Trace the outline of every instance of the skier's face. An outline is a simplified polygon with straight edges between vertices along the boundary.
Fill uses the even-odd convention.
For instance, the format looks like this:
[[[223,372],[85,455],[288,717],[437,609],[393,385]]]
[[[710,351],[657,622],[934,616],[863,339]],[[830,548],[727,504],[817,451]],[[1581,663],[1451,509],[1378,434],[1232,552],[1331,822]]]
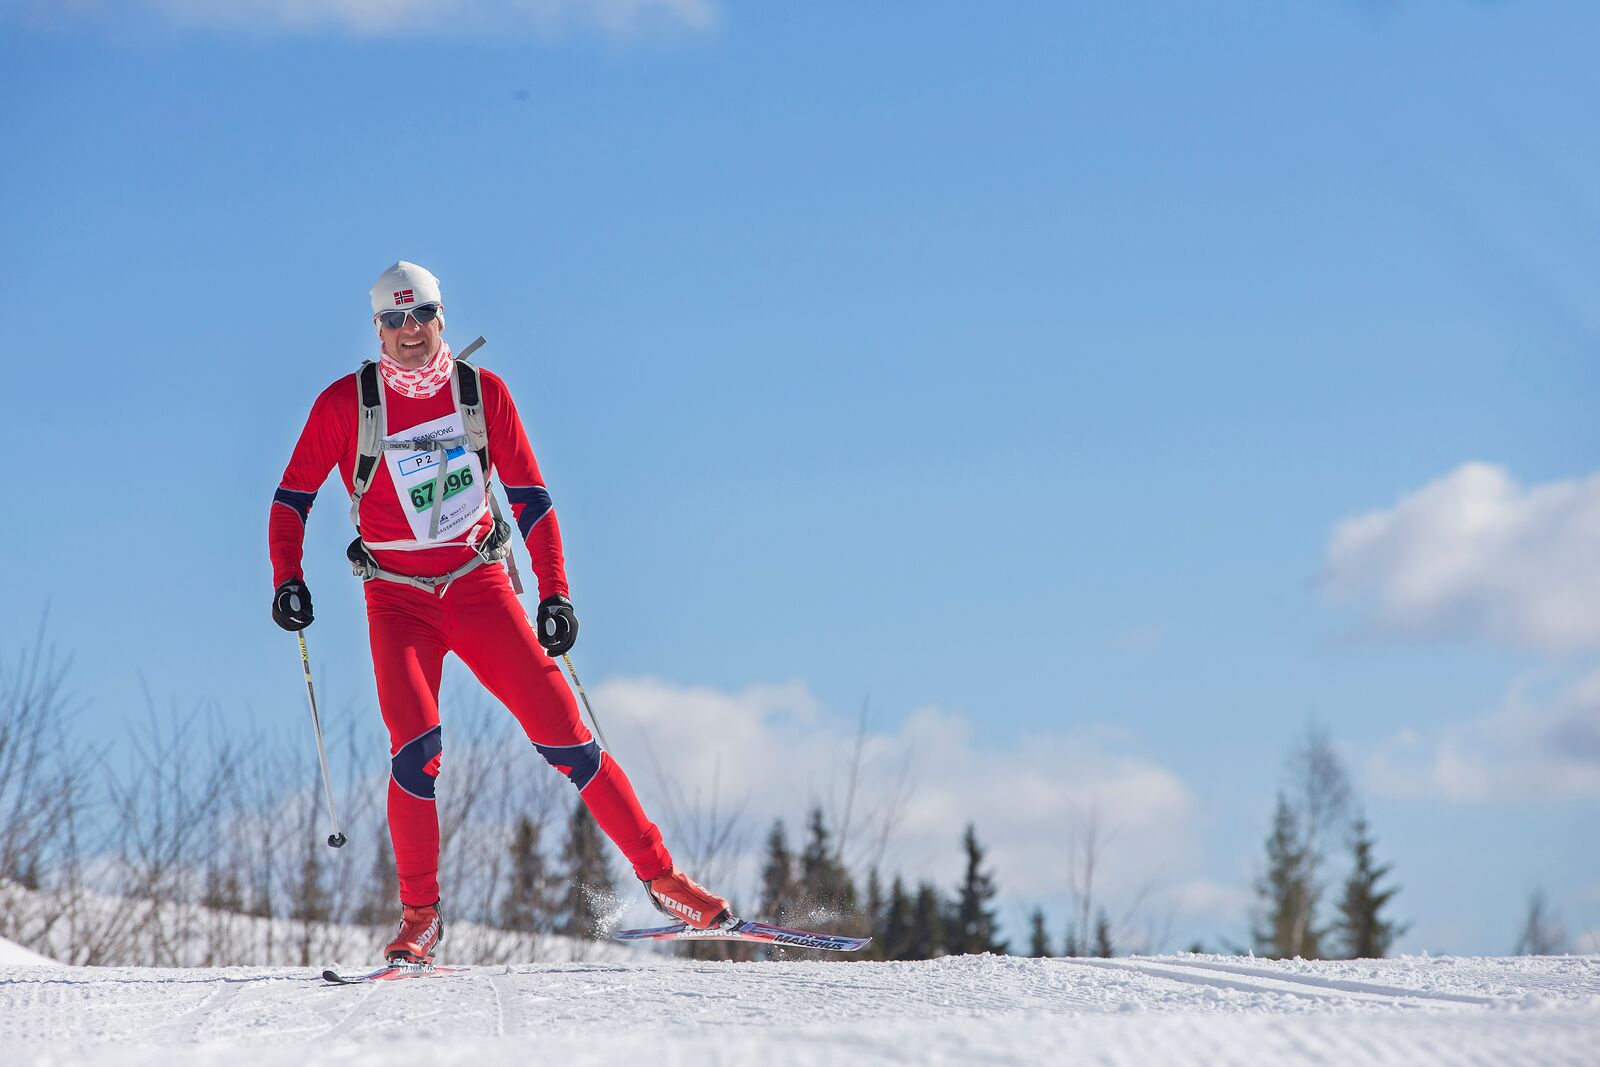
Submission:
[[[402,326],[395,328],[386,327],[379,320],[377,330],[384,352],[402,366],[411,370],[423,368],[438,354],[441,345],[443,320],[440,316],[425,324],[419,324],[412,316],[407,315]]]

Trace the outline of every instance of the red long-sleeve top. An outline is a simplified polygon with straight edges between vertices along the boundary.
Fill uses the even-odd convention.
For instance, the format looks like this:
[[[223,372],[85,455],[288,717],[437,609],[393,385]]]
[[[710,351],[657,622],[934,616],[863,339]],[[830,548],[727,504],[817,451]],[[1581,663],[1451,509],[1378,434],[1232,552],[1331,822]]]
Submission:
[[[359,413],[357,374],[351,373],[332,383],[315,401],[270,507],[268,538],[274,585],[302,576],[304,525],[316,495],[336,463],[348,494],[353,487]],[[505,383],[493,372],[481,370],[480,381],[491,463],[506,494],[536,575],[541,598],[568,594],[559,525],[522,423]],[[387,464],[381,456],[360,508],[360,537],[369,544],[412,539],[413,533]],[[413,550],[372,550],[380,568],[417,577],[443,575],[471,559],[474,552],[463,543]],[[408,430],[455,413],[452,391],[446,387],[430,398],[410,398],[383,384],[387,421],[385,436],[404,437]],[[471,528],[481,540],[494,520],[486,507]],[[456,539],[467,540],[463,530]]]

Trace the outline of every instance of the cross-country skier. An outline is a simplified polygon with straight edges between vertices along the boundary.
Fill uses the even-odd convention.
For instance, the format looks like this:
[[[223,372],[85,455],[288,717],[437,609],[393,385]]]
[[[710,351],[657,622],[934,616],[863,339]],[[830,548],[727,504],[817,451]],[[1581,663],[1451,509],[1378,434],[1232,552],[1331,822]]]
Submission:
[[[298,632],[314,620],[302,567],[304,524],[318,491],[335,464],[350,495],[359,537],[350,547],[351,563],[362,577],[380,710],[389,732],[392,766],[387,805],[404,918],[384,954],[390,960],[429,961],[442,941],[438,883],[439,829],[434,798],[442,747],[438,698],[443,658],[452,650],[514,715],[541,755],[572,781],[599,826],[627,858],[658,909],[699,929],[725,921],[728,903],[680,873],[619,764],[593,740],[555,660],[573,646],[579,625],[570,602],[557,517],[509,391],[499,376],[455,358],[444,338],[444,307],[438,279],[421,266],[401,260],[382,273],[370,295],[381,355],[333,383],[315,401],[270,508],[269,543],[275,587],[271,616],[285,630]],[[541,598],[532,628],[507,576],[511,526],[500,518],[487,484],[490,466],[499,475],[537,578]]]

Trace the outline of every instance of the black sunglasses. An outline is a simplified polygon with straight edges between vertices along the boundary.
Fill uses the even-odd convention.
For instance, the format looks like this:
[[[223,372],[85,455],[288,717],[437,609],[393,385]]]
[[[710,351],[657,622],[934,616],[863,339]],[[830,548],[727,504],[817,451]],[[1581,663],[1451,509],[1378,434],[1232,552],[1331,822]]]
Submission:
[[[421,326],[433,321],[440,314],[441,306],[433,303],[419,305],[414,308],[400,311],[386,311],[378,313],[378,319],[383,326],[390,329],[399,329],[404,326],[407,316],[411,317]]]

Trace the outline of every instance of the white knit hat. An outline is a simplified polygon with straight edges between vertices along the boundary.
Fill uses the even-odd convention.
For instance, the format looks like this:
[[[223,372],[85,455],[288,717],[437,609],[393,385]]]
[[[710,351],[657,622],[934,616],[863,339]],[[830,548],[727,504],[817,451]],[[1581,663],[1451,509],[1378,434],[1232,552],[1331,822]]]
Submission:
[[[401,259],[385,270],[370,291],[373,314],[391,310],[400,310],[428,303],[442,304],[442,297],[438,280],[428,269]]]

